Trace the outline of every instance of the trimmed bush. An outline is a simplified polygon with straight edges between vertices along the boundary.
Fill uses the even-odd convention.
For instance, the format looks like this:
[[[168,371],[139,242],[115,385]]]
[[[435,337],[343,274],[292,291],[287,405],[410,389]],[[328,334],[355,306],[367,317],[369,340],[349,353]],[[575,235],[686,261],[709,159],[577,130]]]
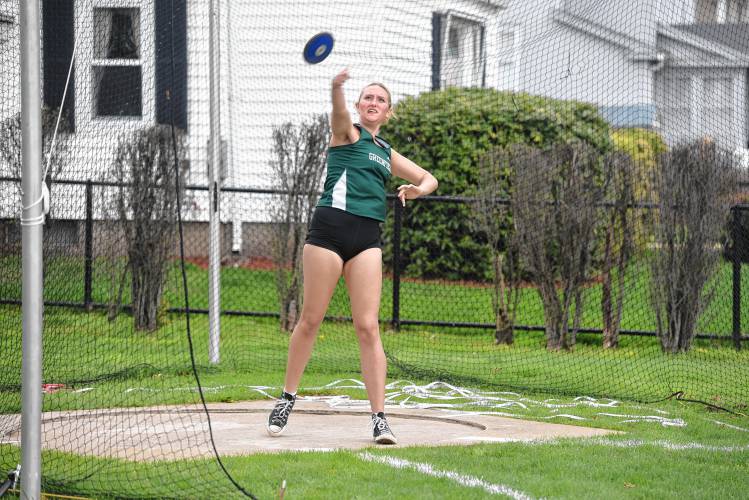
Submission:
[[[382,133],[397,151],[433,173],[440,183],[439,195],[474,196],[477,191],[479,159],[491,149],[516,144],[526,144],[543,148],[558,143],[566,143],[576,140],[588,143],[603,154],[612,148],[608,126],[594,106],[577,102],[478,88],[450,88],[403,99],[395,106],[396,117],[382,128]],[[405,212],[401,244],[401,266],[406,275],[425,278],[436,277],[447,279],[490,280],[492,275],[492,261],[485,239],[470,228],[470,206],[457,203],[416,202],[409,205]],[[392,237],[392,217],[384,227],[384,238],[388,243]],[[385,262],[392,265],[391,245],[386,244]],[[394,180],[393,189],[400,183]]]
[[[657,167],[657,160],[660,154],[665,153],[668,148],[664,141],[658,133],[643,129],[618,129],[611,132],[611,137],[616,149],[626,153],[632,158],[634,167],[634,191],[633,196],[635,202],[655,202],[657,197],[654,193],[653,182]],[[652,240],[652,234],[649,234],[646,228],[646,222],[649,210],[636,211],[634,229],[634,241],[638,251],[643,250]]]

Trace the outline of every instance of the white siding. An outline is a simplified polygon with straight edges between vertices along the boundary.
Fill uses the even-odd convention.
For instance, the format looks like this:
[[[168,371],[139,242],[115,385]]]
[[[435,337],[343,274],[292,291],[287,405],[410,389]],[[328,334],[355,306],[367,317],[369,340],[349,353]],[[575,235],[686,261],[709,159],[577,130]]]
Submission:
[[[601,25],[634,38],[646,44],[651,45],[655,43],[655,33],[659,10],[669,10],[673,12],[679,11],[678,1],[670,0],[666,3],[662,0],[621,0],[617,1],[599,0],[561,0],[564,8],[577,13],[593,23]]]
[[[746,107],[744,100],[746,92],[744,70],[701,68],[671,68],[659,72],[656,84],[657,99],[661,106],[659,110],[660,129],[667,142],[672,145],[705,137],[711,137],[721,146],[731,149],[746,147],[747,127]]]
[[[584,23],[580,22],[577,29],[559,21],[557,7],[564,7],[571,13],[584,19],[608,23],[607,30],[623,29],[623,21],[643,24],[647,12],[639,12],[640,2],[624,12],[620,2],[586,2],[581,6],[578,1],[564,0],[557,2],[546,0],[530,0],[523,2],[513,2],[507,10],[501,13],[499,22],[511,24],[522,20],[522,38],[518,80],[521,89],[530,93],[561,99],[572,99],[604,106],[620,106],[652,103],[652,71],[646,61],[636,60],[634,52],[590,34],[585,29]],[[641,33],[639,28],[634,32]]]
[[[82,180],[89,178],[98,179],[112,164],[119,134],[152,125],[155,121],[154,70],[154,23],[153,2],[144,0],[92,0],[85,2],[79,1],[75,2],[75,36],[76,40],[75,57],[76,147],[70,150],[74,152],[74,168],[72,178]],[[95,117],[94,88],[94,11],[95,7],[134,7],[140,9],[140,30],[143,96],[142,98],[143,110],[142,118],[128,117]]]
[[[276,185],[270,167],[273,127],[288,121],[298,123],[313,115],[330,112],[330,81],[341,69],[348,67],[352,78],[344,87],[352,116],[356,121],[353,105],[362,86],[374,81],[383,82],[393,93],[393,101],[431,89],[432,55],[432,13],[450,10],[484,20],[487,25],[487,60],[496,62],[497,8],[492,2],[423,0],[403,2],[394,0],[373,3],[360,1],[328,0],[296,0],[264,3],[232,2],[224,4],[221,20],[221,119],[222,137],[228,144],[228,165],[225,185],[271,188]],[[193,183],[205,183],[207,177],[205,155],[208,134],[208,46],[207,3],[194,1],[191,6],[188,22],[189,56],[189,122]],[[235,222],[267,220],[267,197],[223,194],[222,219]],[[309,65],[302,60],[302,50],[308,38],[319,31],[330,31],[336,40],[331,56],[318,65]],[[197,205],[204,214],[207,202],[204,198]],[[235,224],[235,247],[237,243],[239,224]],[[496,78],[493,73],[487,84],[496,84]]]

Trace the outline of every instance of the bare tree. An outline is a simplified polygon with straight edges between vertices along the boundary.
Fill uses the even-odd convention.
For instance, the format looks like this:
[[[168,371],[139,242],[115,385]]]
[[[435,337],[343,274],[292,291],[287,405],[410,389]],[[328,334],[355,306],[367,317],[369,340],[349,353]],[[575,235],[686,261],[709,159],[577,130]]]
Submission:
[[[288,122],[273,129],[273,137],[274,145],[271,166],[278,181],[281,192],[273,201],[271,213],[273,228],[273,257],[276,268],[276,284],[280,307],[281,328],[285,331],[291,331],[295,325],[302,299],[302,271],[301,266],[303,246],[308,223],[311,217],[318,197],[326,162],[325,151],[329,142],[330,128],[327,115],[321,114],[298,125]]]
[[[158,125],[150,128],[138,130],[122,138],[117,150],[113,171],[113,175],[120,185],[115,197],[118,217],[125,234],[124,241],[127,251],[127,269],[130,273],[133,314],[136,329],[150,331],[157,329],[166,274],[175,243],[177,214],[177,180],[183,187],[185,156],[184,133],[179,130],[173,142],[171,127]],[[112,286],[112,290],[116,295],[113,299],[118,302],[121,298],[121,287]],[[178,166],[179,172],[175,170],[175,162]]]
[[[68,141],[71,130],[70,122],[64,112],[60,119],[56,138],[54,133],[58,120],[59,108],[51,108],[44,106],[41,113],[42,123],[42,144],[43,164],[45,168],[49,159],[48,179],[52,179],[60,173],[64,167],[66,157],[70,147]],[[9,170],[8,174],[20,178],[22,169],[21,158],[21,112],[7,118],[0,123],[0,157],[7,166]],[[54,150],[52,148],[53,138],[55,138]],[[18,192],[20,197],[20,184],[18,184]]]
[[[711,301],[717,283],[709,284],[719,261],[720,252],[718,248],[722,232],[730,213],[731,195],[738,187],[733,154],[720,148],[710,138],[693,143],[676,147],[659,158],[654,187],[658,200],[658,206],[650,220],[655,244],[650,261],[651,277],[651,301],[656,314],[657,328],[663,350],[668,353],[687,352],[696,333],[697,319]]]
[[[602,268],[602,291],[601,306],[603,322],[603,348],[618,348],[619,336],[625,291],[626,273],[635,248],[634,237],[635,219],[630,213],[634,198],[634,182],[635,168],[631,156],[623,152],[613,152],[606,156],[604,162],[604,173],[609,179],[609,195],[612,206],[606,208],[606,226],[604,232],[604,242]]]
[[[570,349],[574,347],[584,304],[583,290],[591,266],[598,206],[603,199],[606,187],[602,181],[601,155],[587,143],[557,144],[546,150],[542,150],[523,145],[514,146],[511,150],[513,173],[512,211],[517,248],[523,264],[540,295],[544,310],[547,350]],[[574,307],[571,329],[570,316]]]
[[[493,281],[492,303],[495,320],[495,344],[512,344],[514,340],[514,327],[519,295],[517,261],[512,244],[511,234],[512,226],[509,203],[510,154],[506,149],[497,148],[489,151],[480,158],[476,201],[472,206],[474,228],[486,235],[492,259]]]

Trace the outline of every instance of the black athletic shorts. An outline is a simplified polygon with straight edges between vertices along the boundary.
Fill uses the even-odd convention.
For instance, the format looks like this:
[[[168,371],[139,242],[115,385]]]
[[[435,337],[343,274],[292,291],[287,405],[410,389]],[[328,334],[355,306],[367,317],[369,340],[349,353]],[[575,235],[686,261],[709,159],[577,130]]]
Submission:
[[[375,219],[355,215],[340,209],[322,206],[315,209],[306,239],[306,243],[328,249],[337,253],[345,263],[363,251],[372,248],[382,248],[380,226],[380,222]]]

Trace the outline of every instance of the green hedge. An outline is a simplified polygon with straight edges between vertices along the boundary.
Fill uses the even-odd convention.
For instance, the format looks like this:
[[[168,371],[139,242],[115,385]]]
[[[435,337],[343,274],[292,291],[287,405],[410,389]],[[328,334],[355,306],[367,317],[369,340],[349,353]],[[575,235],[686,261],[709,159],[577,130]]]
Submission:
[[[440,183],[437,195],[473,196],[476,192],[479,158],[493,147],[522,143],[545,147],[555,143],[582,139],[604,153],[612,148],[608,124],[603,120],[594,106],[577,102],[478,88],[450,88],[403,99],[395,107],[396,117],[382,128],[382,135],[393,144],[394,149],[433,173]],[[410,203],[405,212],[401,246],[401,268],[406,275],[414,277],[479,280],[490,280],[491,266],[484,238],[470,229],[470,207],[464,204],[428,202]],[[392,265],[392,216],[385,225],[384,232],[386,265]],[[394,179],[393,188],[401,183]]]
[[[632,157],[635,169],[634,190],[635,201],[640,202],[656,201],[656,197],[653,191],[653,178],[657,165],[658,157],[668,149],[666,143],[658,133],[644,129],[632,128],[634,129],[619,129],[612,131],[611,135],[615,148],[628,154]],[[648,210],[635,211],[634,237],[638,251],[643,251],[652,240],[652,236],[647,229],[647,220],[650,214]]]
[[[616,149],[623,151],[631,156],[636,166],[635,197],[637,201],[652,201],[652,179],[658,156],[667,151],[667,146],[661,136],[656,132],[644,129],[635,128],[631,129],[616,129],[611,132],[611,137]]]

